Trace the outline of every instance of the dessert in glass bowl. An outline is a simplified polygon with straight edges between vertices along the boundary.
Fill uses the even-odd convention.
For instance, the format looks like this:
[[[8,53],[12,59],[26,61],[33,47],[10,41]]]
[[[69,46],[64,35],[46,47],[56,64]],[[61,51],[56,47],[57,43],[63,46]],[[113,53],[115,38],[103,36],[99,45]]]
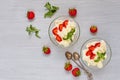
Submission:
[[[107,65],[111,58],[111,53],[112,55],[110,47],[106,41],[102,39],[98,38],[93,38],[91,39],[86,41],[83,45],[81,49],[81,59],[83,63],[87,66],[91,68],[92,68],[96,69],[94,68],[100,69],[104,67],[106,65]]]
[[[63,48],[65,48],[69,47],[75,43],[75,41],[76,43],[80,35],[80,29],[78,23],[76,21],[69,17],[64,16],[60,16],[62,17],[59,17],[53,20],[50,25],[49,27],[49,31],[48,31],[50,39],[54,44]]]

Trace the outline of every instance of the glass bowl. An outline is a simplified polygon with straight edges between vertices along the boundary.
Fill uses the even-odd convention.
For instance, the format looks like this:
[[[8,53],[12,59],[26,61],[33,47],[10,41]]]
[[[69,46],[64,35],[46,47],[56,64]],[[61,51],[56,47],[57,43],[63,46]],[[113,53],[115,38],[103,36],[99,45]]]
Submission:
[[[89,68],[92,69],[96,70],[97,69],[101,69],[105,67],[110,61],[111,60],[112,52],[110,47],[108,43],[104,40],[100,38],[94,38],[90,39],[86,41],[85,42],[82,46],[81,49],[80,53],[81,57],[82,58],[80,58],[83,64]],[[92,47],[90,50],[90,46],[93,45],[95,48],[95,44],[97,43],[100,42],[100,45],[94,49],[93,47],[93,52],[93,53],[97,53],[95,54],[97,55],[95,59],[95,56],[92,61],[92,56],[91,55],[93,54],[89,53],[86,53],[89,51],[90,52],[91,49],[92,51]],[[100,57],[102,55],[99,55],[99,59],[98,56],[98,54],[102,53],[101,52],[101,50],[103,54],[105,50],[105,53],[106,51],[104,58],[104,59]],[[103,44],[106,43],[106,47],[103,47]],[[88,57],[85,57],[86,56]],[[103,62],[100,62],[101,61]]]
[[[78,23],[73,19],[69,17],[65,16],[61,16],[56,18],[50,23],[50,25],[48,31],[49,37],[53,44],[59,47],[64,48],[68,48],[73,45],[78,41],[80,34],[80,28]],[[66,20],[70,21],[67,23],[70,24],[70,22],[74,22],[75,24],[75,29],[74,38],[71,42],[71,44],[70,42],[68,46],[64,46],[64,45],[60,43],[63,41],[64,41],[62,37],[62,40],[61,42],[58,42],[56,39],[56,37],[53,33],[53,29],[56,27],[59,29],[59,25],[57,27],[56,25],[58,20],[58,25],[60,21],[61,21],[60,25],[62,23],[65,21]],[[64,33],[66,33],[65,30]],[[64,29],[65,29],[65,28],[64,27]],[[59,31],[59,32],[60,32],[61,31]],[[62,22],[62,21],[63,21],[63,22]]]

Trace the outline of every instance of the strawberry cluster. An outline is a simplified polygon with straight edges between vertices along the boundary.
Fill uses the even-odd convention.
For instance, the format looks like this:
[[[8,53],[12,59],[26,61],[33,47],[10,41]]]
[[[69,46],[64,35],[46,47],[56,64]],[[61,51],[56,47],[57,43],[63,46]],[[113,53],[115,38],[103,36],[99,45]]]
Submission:
[[[68,24],[68,20],[66,20],[61,24],[59,24],[59,26],[54,28],[52,31],[52,32],[54,35],[55,37],[56,35],[56,39],[59,43],[60,41],[61,43],[62,39],[58,34],[58,31],[62,31],[64,27],[65,29]]]
[[[93,52],[96,47],[100,47],[100,43],[99,42],[94,45],[90,45],[92,46],[88,47],[88,51],[86,52],[86,56],[90,56],[90,59],[94,59],[96,55],[96,54],[93,53]]]
[[[71,71],[71,69],[72,71],[72,74],[75,78],[76,77],[80,76],[81,73],[79,68],[77,67],[73,68],[75,69],[72,70],[73,66],[72,65],[70,62],[66,62],[64,68],[66,71]]]

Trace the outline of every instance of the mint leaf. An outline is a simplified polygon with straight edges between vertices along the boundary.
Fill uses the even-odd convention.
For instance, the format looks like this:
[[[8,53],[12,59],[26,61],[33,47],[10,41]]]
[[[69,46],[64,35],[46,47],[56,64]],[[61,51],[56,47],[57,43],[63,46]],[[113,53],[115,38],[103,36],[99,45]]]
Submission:
[[[98,57],[97,58],[97,59],[93,61],[95,62],[99,62],[100,60],[104,60],[105,58],[106,51],[105,53],[101,53],[97,52]]]
[[[60,7],[54,6],[50,6],[52,5],[48,2],[47,2],[44,7],[47,7],[45,8],[49,11],[44,14],[44,18],[48,17],[51,18],[56,12],[59,8]]]
[[[75,28],[72,28],[70,32],[68,32],[67,37],[63,37],[63,40],[68,40],[69,38],[72,42],[72,37],[75,31]]]
[[[60,7],[52,6],[52,12],[56,12],[59,8]]]
[[[49,11],[48,12],[44,14],[44,18],[49,17],[50,19],[53,15],[53,12]]]
[[[39,33],[39,31],[36,31],[35,34],[36,37],[40,38]]]
[[[51,10],[51,5],[48,1],[44,6],[45,7],[49,10]]]
[[[99,62],[100,61],[100,57],[99,57],[95,60],[93,61],[95,62]]]
[[[39,38],[40,38],[39,33],[40,30],[35,27],[34,28],[31,24],[30,26],[26,28],[26,30],[28,33],[28,35],[32,35],[30,34],[35,33],[35,36]]]

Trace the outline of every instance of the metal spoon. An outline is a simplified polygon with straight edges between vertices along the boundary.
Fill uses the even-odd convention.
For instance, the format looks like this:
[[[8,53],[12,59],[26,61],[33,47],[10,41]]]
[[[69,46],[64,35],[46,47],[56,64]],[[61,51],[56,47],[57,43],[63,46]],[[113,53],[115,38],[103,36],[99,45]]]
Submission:
[[[83,65],[80,60],[80,55],[76,52],[74,52],[73,55],[74,60],[78,60],[80,65],[81,65],[82,68],[86,73],[88,77],[88,80],[93,80],[92,72],[91,74]]]
[[[73,55],[74,60],[78,60],[80,65],[84,68],[84,67],[80,60],[80,55],[76,52],[74,52]]]
[[[68,60],[71,60],[72,58],[72,53],[68,51],[67,52],[66,50],[65,55]]]
[[[66,50],[65,55],[68,60],[71,60],[77,65],[81,68],[83,68],[71,57],[73,57],[71,52],[67,51]]]

